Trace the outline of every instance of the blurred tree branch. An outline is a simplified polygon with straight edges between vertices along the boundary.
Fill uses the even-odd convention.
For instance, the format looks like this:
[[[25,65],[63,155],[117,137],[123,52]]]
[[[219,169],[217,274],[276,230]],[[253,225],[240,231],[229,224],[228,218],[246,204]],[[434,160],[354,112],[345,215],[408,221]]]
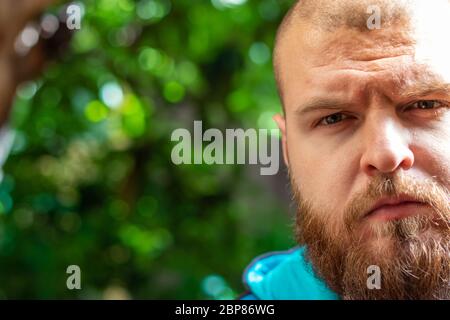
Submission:
[[[41,13],[45,9],[52,4],[56,0],[2,0],[0,3],[0,123],[4,122],[8,115],[17,85],[21,82],[37,75],[42,68],[46,60],[41,46],[37,46],[33,48],[24,56],[20,56],[15,49],[15,40],[28,22]]]

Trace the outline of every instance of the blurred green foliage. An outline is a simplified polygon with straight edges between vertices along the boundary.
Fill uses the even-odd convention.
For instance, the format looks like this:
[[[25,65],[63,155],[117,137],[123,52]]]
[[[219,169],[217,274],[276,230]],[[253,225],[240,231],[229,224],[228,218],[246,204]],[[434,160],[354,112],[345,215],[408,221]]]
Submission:
[[[291,1],[261,0],[81,0],[85,11],[81,29],[75,33],[69,49],[59,61],[50,65],[39,79],[24,84],[18,89],[12,119],[16,134],[12,153],[4,169],[5,177],[0,187],[0,298],[234,298],[245,289],[240,281],[243,270],[253,257],[267,251],[288,248],[294,244],[286,204],[261,183],[265,177],[254,180],[244,165],[173,165],[170,159],[172,130],[179,127],[192,128],[193,120],[203,120],[203,127],[230,128],[274,128],[270,115],[280,110],[271,65],[271,54],[276,28]],[[66,268],[74,263],[82,269],[82,291],[66,289]]]

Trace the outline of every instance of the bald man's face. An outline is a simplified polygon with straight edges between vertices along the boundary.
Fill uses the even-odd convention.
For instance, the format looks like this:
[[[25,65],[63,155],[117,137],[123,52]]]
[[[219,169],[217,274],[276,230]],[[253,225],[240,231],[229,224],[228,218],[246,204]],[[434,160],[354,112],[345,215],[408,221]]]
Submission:
[[[447,42],[450,27],[435,28],[431,25],[416,27],[393,26],[363,33],[343,27],[332,32],[320,31],[312,24],[297,24],[289,29],[280,44],[279,56],[285,116],[277,115],[275,119],[282,132],[285,161],[289,168],[292,186],[298,202],[297,230],[299,241],[307,244],[311,259],[318,273],[325,278],[330,286],[345,297],[382,297],[386,298],[443,297],[450,298],[449,279],[450,267],[450,204],[450,47]],[[367,289],[367,268],[372,265],[381,267],[381,290]],[[450,11],[445,13],[450,22]]]

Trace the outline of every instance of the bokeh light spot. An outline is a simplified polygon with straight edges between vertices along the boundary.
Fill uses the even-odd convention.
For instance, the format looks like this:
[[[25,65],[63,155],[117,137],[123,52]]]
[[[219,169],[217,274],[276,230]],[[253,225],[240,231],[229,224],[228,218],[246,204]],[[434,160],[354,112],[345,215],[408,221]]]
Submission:
[[[185,89],[182,85],[175,81],[171,81],[166,84],[164,88],[164,96],[166,100],[172,103],[176,103],[182,100],[185,94]]]
[[[270,58],[270,51],[268,47],[265,43],[259,42],[252,44],[249,51],[249,56],[252,62],[253,62],[260,65],[264,64],[268,62]]]
[[[88,120],[92,122],[99,122],[105,119],[108,115],[108,109],[104,104],[97,100],[94,100],[87,105],[85,109],[85,115]]]
[[[113,109],[114,109],[121,105],[122,102],[124,97],[122,89],[119,84],[118,84],[114,82],[108,82],[101,87],[100,92],[100,96],[104,104],[109,107]]]

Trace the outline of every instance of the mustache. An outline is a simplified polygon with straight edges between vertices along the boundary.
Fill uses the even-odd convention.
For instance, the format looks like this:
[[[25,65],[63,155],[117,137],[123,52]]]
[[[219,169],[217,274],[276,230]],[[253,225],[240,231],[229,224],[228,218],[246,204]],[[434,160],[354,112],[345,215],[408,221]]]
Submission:
[[[346,207],[344,215],[345,224],[348,228],[361,221],[379,199],[386,197],[398,198],[399,197],[406,197],[414,199],[415,201],[427,204],[436,212],[440,219],[448,223],[450,216],[450,205],[449,201],[450,197],[449,191],[432,178],[421,180],[408,176],[403,173],[397,173],[393,175],[382,174],[373,178],[365,189],[354,196]]]

